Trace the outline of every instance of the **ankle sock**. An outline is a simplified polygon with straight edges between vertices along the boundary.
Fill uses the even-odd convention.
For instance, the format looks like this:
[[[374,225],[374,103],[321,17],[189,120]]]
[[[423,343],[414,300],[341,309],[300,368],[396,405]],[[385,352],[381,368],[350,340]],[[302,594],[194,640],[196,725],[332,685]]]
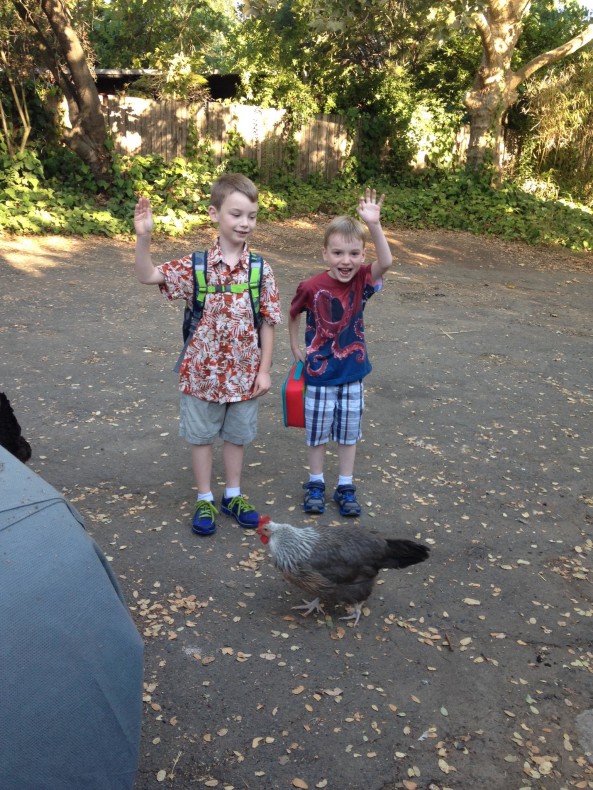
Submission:
[[[199,502],[205,500],[213,502],[214,501],[214,497],[211,491],[204,494],[198,494],[197,501]]]
[[[338,482],[338,486],[345,485],[352,485],[353,481],[353,477],[351,476],[347,476],[339,475]]]
[[[315,475],[316,474],[310,474],[309,478],[309,482],[319,482],[324,483],[324,476],[323,474],[319,474]]]
[[[228,499],[232,498],[236,496],[240,496],[241,492],[241,491],[240,487],[225,487],[224,498]]]

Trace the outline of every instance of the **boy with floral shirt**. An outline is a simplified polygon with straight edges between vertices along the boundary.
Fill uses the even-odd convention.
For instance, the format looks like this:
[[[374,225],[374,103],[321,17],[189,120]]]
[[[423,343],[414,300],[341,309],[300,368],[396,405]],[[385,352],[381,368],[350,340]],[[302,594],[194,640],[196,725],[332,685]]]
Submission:
[[[180,435],[191,444],[193,470],[198,493],[192,528],[197,535],[209,535],[215,532],[217,511],[211,489],[213,445],[217,435],[222,438],[226,488],[221,503],[221,511],[232,516],[243,528],[256,528],[260,519],[254,507],[241,494],[241,476],[245,445],[254,440],[256,434],[259,397],[269,391],[275,325],[281,322],[278,288],[271,267],[263,261],[259,308],[262,321],[259,331],[255,325],[249,289],[236,293],[224,286],[249,282],[249,254],[248,240],[256,226],[258,207],[257,187],[242,174],[230,173],[221,176],[212,186],[209,217],[218,227],[218,241],[207,252],[207,285],[221,286],[216,292],[206,294],[202,316],[186,349],[180,367]],[[141,198],[136,205],[134,217],[136,236],[135,272],[141,284],[156,284],[168,299],[183,299],[191,304],[194,288],[191,254],[156,267],[151,263],[150,244],[153,221],[149,199]]]
[[[325,486],[323,470],[326,445],[331,437],[337,444],[339,478],[333,497],[342,516],[357,517],[361,512],[353,483],[356,443],[361,437],[361,423],[364,404],[363,378],[371,371],[364,334],[363,311],[367,301],[381,286],[381,279],[392,263],[392,255],[380,223],[380,215],[384,194],[377,200],[376,191],[367,189],[365,196],[360,198],[357,210],[359,217],[366,224],[378,258],[371,264],[365,264],[365,228],[358,220],[346,216],[336,217],[327,227],[324,238],[323,257],[328,267],[326,271],[300,283],[291,304],[289,326],[290,345],[295,359],[304,362],[305,398],[305,423],[310,475],[305,487],[303,507],[306,513],[317,514],[325,512]],[[306,311],[305,354],[300,348],[299,338],[300,314]]]

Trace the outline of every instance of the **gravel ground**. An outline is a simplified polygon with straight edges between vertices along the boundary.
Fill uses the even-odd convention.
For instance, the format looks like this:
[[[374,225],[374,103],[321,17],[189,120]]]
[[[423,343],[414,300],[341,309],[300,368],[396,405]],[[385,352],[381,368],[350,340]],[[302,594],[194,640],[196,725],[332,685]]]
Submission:
[[[187,449],[177,434],[178,399],[173,366],[179,351],[181,313],[133,278],[131,242],[96,239],[0,239],[1,306],[0,385],[8,394],[33,449],[32,468],[69,498],[85,517],[88,530],[110,558],[145,644],[145,710],[137,790],[162,788],[315,788],[385,790],[593,788],[591,676],[593,672],[591,558],[593,553],[592,324],[593,284],[591,256],[527,247],[462,234],[388,230],[398,263],[366,310],[367,336],[374,370],[367,380],[364,437],[358,449],[356,484],[364,508],[360,523],[389,535],[419,539],[432,545],[431,560],[403,571],[383,571],[357,628],[339,620],[340,610],[305,618],[290,610],[302,597],[277,574],[257,537],[223,517],[216,536],[199,540],[189,528],[194,493]],[[300,506],[307,461],[302,430],[283,428],[279,389],[291,361],[285,325],[277,332],[273,390],[261,404],[258,440],[247,450],[243,489],[260,511],[298,526],[307,523]],[[274,266],[286,312],[296,284],[319,269],[322,220],[261,226],[253,244]],[[157,241],[155,260],[164,260],[207,243],[210,232],[190,239]],[[218,450],[215,457],[216,496],[222,494],[222,464]],[[327,457],[328,487],[337,473],[335,456]],[[320,520],[340,523],[333,505]]]

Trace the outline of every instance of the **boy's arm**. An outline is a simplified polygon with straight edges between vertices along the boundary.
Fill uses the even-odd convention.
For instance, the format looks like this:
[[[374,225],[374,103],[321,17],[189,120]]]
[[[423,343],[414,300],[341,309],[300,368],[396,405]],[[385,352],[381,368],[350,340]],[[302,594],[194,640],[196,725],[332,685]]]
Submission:
[[[134,222],[136,234],[135,259],[135,272],[139,281],[144,284],[161,284],[165,282],[163,274],[153,266],[150,251],[151,235],[153,227],[153,219],[150,203],[147,198],[140,198],[135,207],[134,216]]]
[[[372,263],[371,272],[373,282],[379,280],[392,264],[393,259],[391,251],[380,222],[380,214],[385,195],[383,193],[377,201],[376,189],[367,188],[365,195],[360,197],[357,211],[362,221],[366,224],[378,258]]]
[[[260,328],[260,338],[261,354],[259,370],[255,380],[253,396],[257,397],[268,392],[271,386],[271,378],[270,373],[272,362],[273,349],[275,332],[275,327],[264,320]]]
[[[295,360],[305,363],[306,355],[300,348],[299,338],[300,334],[300,325],[301,313],[298,313],[295,317],[289,316],[288,328],[289,332],[290,346]]]

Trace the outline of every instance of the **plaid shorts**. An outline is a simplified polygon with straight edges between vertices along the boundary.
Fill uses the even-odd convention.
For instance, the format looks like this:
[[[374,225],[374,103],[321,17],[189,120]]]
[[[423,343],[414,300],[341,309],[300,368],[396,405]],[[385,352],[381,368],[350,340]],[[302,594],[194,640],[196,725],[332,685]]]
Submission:
[[[334,386],[307,386],[305,398],[305,413],[306,441],[308,446],[316,446],[327,443],[331,439],[338,444],[349,445],[355,444],[362,436],[361,430],[362,416],[364,408],[364,390],[362,380],[356,381]]]

